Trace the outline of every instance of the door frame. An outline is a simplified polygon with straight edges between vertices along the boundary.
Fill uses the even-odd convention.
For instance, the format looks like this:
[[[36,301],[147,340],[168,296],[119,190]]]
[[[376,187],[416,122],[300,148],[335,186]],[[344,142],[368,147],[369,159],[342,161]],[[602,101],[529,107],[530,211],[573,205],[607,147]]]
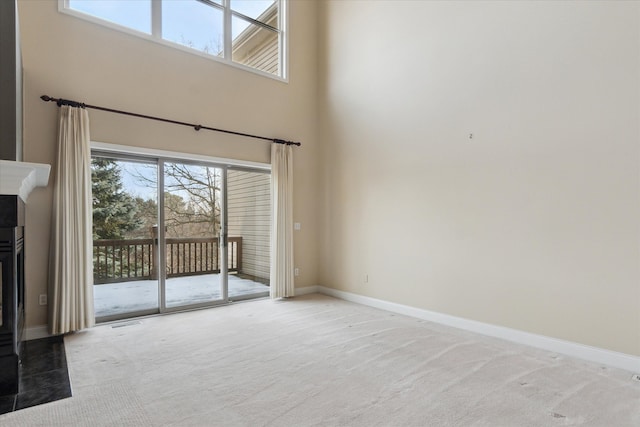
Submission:
[[[107,316],[96,318],[97,323],[107,322],[149,315],[164,314],[225,305],[231,302],[228,295],[228,243],[227,172],[230,168],[234,170],[242,170],[261,173],[271,173],[271,165],[267,163],[254,162],[154,149],[104,143],[91,141],[91,156],[102,156],[119,160],[155,164],[157,168],[157,174],[158,224],[164,224],[164,162],[180,162],[188,164],[218,168],[222,170],[221,201],[221,239],[219,237],[220,261],[221,299],[216,300],[173,307],[166,307],[166,289],[165,274],[159,274],[166,271],[166,241],[164,226],[158,227],[158,249],[155,254],[155,259],[158,270],[158,306],[157,310],[152,309]],[[263,297],[262,294],[252,294],[234,298],[234,301]]]

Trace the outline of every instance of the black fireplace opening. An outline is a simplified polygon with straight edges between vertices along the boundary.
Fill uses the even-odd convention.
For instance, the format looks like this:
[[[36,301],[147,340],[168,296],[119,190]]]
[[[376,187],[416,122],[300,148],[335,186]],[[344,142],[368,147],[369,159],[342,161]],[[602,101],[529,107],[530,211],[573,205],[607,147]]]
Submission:
[[[24,298],[25,294],[24,273],[24,203],[17,195],[0,195],[0,247],[2,322],[0,326],[0,396],[19,392],[19,376],[20,354],[23,340],[24,320]]]

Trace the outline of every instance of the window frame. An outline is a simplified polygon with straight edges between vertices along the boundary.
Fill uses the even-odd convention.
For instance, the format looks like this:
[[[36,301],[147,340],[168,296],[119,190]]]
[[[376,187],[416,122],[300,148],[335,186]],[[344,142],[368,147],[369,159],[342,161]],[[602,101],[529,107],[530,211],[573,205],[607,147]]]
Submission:
[[[207,5],[221,10],[223,14],[224,55],[220,57],[162,38],[162,0],[150,0],[151,5],[150,14],[151,33],[146,33],[69,7],[69,0],[58,0],[58,12],[121,32],[195,55],[222,63],[236,68],[283,82],[288,83],[288,0],[275,0],[278,4],[278,28],[274,28],[267,24],[263,23],[231,9],[230,0],[222,0],[221,4],[208,0],[196,0]],[[278,36],[278,48],[279,54],[278,63],[280,74],[276,75],[232,60],[232,46],[233,40],[231,36],[232,28],[231,21],[234,16],[246,21],[251,25],[257,25],[276,32]]]

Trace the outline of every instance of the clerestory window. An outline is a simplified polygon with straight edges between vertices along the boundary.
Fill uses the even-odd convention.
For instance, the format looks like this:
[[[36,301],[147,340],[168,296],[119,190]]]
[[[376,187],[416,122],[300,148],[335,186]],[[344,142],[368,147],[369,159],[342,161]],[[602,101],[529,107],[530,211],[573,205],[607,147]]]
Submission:
[[[59,0],[60,11],[133,34],[238,66],[284,79],[286,75],[285,70],[285,39],[284,10],[286,0],[139,0],[133,1],[111,0]]]

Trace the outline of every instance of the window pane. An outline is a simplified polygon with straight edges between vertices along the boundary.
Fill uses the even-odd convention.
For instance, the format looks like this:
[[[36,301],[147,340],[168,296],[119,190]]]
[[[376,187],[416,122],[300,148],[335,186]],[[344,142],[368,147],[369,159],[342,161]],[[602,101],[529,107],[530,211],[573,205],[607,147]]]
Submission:
[[[232,41],[232,61],[275,75],[279,75],[279,52],[278,33],[263,27],[249,23],[242,19],[234,17],[232,21],[232,29],[234,34],[239,33]]]
[[[163,0],[162,5],[162,38],[215,56],[223,56],[224,47],[223,18],[223,13],[221,9],[195,0]]]
[[[271,218],[270,175],[266,173],[229,169],[227,175],[227,217],[229,241],[228,250],[228,271],[232,273],[229,277],[229,297],[235,297],[269,293],[270,273],[270,242]]]
[[[164,169],[164,201],[166,240],[166,307],[175,307],[207,302],[223,299],[223,287],[219,238],[221,229],[222,185],[223,171],[219,168],[182,163],[166,162]]]
[[[98,322],[137,315],[158,312],[158,273],[159,269],[157,260],[158,214],[158,198],[157,165],[96,156],[91,159],[93,211],[93,287],[95,315]]]
[[[69,8],[75,10],[133,29],[149,34],[151,33],[151,0],[128,1],[114,0],[69,0]]]
[[[231,5],[231,9],[253,19],[266,23],[277,28],[277,2],[274,0],[231,0],[230,5]]]

